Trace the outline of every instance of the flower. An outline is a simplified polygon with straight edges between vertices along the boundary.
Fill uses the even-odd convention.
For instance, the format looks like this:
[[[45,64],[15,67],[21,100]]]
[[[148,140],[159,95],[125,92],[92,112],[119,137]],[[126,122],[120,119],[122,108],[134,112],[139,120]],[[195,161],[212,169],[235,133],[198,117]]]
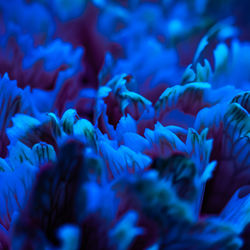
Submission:
[[[227,19],[228,11],[221,9],[225,2],[209,0],[152,1],[70,0],[11,0],[0,4],[0,107],[0,249],[111,249],[181,249],[249,249],[250,222],[249,153],[249,64],[248,56],[249,44],[238,13],[232,11]],[[246,11],[235,7],[235,1],[227,2],[228,9],[238,9],[242,17]]]

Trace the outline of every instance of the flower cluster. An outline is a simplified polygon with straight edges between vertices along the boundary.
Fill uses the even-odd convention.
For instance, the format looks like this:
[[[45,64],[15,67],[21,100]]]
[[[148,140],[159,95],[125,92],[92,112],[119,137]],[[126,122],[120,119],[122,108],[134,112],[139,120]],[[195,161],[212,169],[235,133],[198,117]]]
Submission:
[[[0,2],[0,218],[0,250],[47,249],[55,250],[100,249],[120,250],[159,249],[187,250],[220,249],[250,249],[250,82],[250,43],[244,27],[247,3],[236,4],[234,0],[227,1],[229,10],[224,10],[225,1],[203,0],[156,0],[152,1],[140,0],[117,1],[107,0],[10,0]]]

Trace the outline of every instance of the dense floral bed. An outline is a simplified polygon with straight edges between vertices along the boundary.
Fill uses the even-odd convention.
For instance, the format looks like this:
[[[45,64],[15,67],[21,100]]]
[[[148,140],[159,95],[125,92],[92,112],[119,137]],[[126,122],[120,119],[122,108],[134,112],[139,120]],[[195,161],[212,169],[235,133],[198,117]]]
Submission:
[[[250,249],[250,117],[250,55],[248,1],[198,0],[147,0],[116,0],[9,0],[0,2],[0,180],[0,249],[27,250],[31,249],[64,250],[90,249],[181,250]]]

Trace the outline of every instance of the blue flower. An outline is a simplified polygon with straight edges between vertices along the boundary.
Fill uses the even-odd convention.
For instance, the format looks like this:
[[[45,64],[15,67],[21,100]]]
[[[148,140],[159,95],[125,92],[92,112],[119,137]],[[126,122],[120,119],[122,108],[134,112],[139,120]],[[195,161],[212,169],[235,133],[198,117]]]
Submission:
[[[249,117],[250,103],[248,87],[250,80],[248,55],[250,51],[248,37],[237,12],[244,18],[242,7],[236,7],[234,0],[227,2],[227,9],[233,10],[229,18],[223,20],[228,14],[224,1],[200,0],[185,1],[157,0],[152,1],[74,0],[8,0],[0,3],[0,130],[0,249],[111,249],[152,249],[198,249],[249,249],[250,222],[249,149],[250,122]]]

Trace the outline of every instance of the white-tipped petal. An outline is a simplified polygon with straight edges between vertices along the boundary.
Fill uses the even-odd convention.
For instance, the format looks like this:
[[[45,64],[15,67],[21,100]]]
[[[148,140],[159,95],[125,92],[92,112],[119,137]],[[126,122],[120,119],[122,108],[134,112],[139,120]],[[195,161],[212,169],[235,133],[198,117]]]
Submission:
[[[61,119],[61,122],[63,129],[64,132],[70,135],[73,134],[73,129],[74,125],[79,119],[79,117],[75,109],[68,109],[63,115]]]
[[[47,162],[54,161],[56,160],[56,154],[54,149],[53,146],[50,145],[44,142],[42,142],[35,144],[32,148],[32,149],[34,160],[35,165],[39,166]]]

